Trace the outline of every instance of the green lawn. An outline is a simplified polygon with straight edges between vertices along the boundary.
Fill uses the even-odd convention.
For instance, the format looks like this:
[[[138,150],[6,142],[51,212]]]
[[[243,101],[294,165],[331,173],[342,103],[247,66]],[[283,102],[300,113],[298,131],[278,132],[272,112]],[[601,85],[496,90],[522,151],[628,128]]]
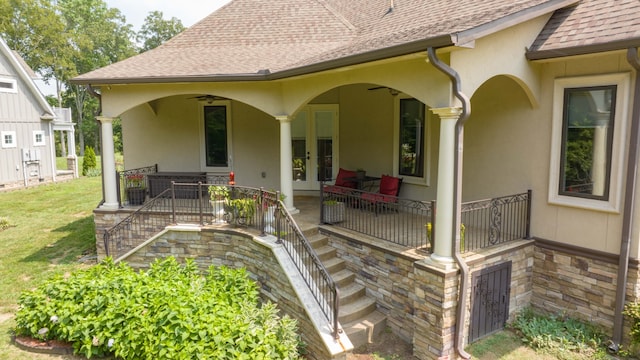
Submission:
[[[79,260],[95,254],[95,241],[93,217],[92,212],[102,198],[101,193],[100,177],[84,177],[68,182],[42,185],[28,189],[0,192],[0,217],[8,220],[10,227],[0,233],[0,359],[60,359],[73,357],[57,357],[34,354],[17,350],[10,342],[10,330],[14,325],[12,317],[17,307],[16,303],[21,291],[32,288],[44,281],[55,272],[69,272],[87,265]]]

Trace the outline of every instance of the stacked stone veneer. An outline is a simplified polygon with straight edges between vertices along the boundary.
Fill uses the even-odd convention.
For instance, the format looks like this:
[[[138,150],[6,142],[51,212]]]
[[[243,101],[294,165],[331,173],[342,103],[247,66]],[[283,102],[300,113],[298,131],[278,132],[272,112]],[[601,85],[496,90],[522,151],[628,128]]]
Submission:
[[[238,229],[213,227],[208,228],[185,230],[174,229],[163,233],[157,237],[147,242],[124,257],[123,261],[135,268],[146,268],[156,259],[171,256],[182,262],[188,258],[193,259],[202,271],[206,271],[210,265],[238,268],[245,267],[251,278],[257,282],[263,299],[275,303],[282,312],[298,320],[299,332],[313,358],[320,359],[345,359],[346,353],[331,356],[324,343],[305,310],[281,265],[273,253],[272,248],[255,239],[255,235]]]
[[[535,256],[535,275],[533,281],[534,296],[531,303],[535,308],[552,313],[560,313],[600,325],[608,334],[612,336],[617,282],[618,262],[618,256],[590,251],[547,241],[538,241]],[[629,271],[626,290],[626,302],[638,301],[638,276],[637,263],[634,263]],[[625,320],[625,326],[629,330],[629,322]],[[630,333],[626,329],[625,334]]]
[[[337,256],[345,260],[348,269],[356,274],[356,281],[366,287],[367,295],[376,299],[379,310],[387,315],[387,323],[394,333],[406,341],[413,343],[415,356],[421,359],[456,359],[454,342],[460,273],[456,266],[446,267],[436,264],[428,258],[428,254],[372,238],[355,238],[324,227],[321,232],[329,237],[329,242],[337,251]],[[523,240],[511,242],[473,253],[465,254],[465,261],[470,265],[469,284],[471,280],[471,273],[499,263],[508,261],[512,261],[511,294],[509,314],[512,319],[516,312],[529,305],[532,292],[532,286],[534,241]],[[469,323],[470,301],[466,305],[465,339]]]

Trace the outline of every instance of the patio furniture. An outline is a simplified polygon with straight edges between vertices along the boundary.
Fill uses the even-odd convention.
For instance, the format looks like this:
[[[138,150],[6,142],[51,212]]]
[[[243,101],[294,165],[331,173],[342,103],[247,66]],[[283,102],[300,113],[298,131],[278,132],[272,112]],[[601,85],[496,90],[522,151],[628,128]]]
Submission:
[[[398,202],[398,197],[403,178],[396,177],[386,175],[382,175],[378,193],[362,192],[361,199],[363,206],[367,204],[373,207],[376,214],[381,210],[390,208],[390,206]]]
[[[382,179],[380,177],[370,176],[366,176],[366,175],[362,177],[349,177],[344,179],[345,181],[352,182],[356,183],[356,189],[360,190],[364,190],[365,186],[365,184],[368,190],[372,187],[374,182]]]
[[[351,178],[355,179],[356,175],[356,171],[347,170],[342,168],[340,168],[334,184],[335,185],[324,185],[323,190],[326,194],[333,195],[344,195],[348,193],[352,190],[357,188],[357,183],[352,180],[348,180]]]
[[[149,186],[149,195],[151,199],[161,194],[162,192],[171,187],[172,180],[178,183],[207,183],[207,174],[203,172],[158,172],[147,175]],[[190,198],[194,199],[199,197],[198,195],[197,188],[186,188],[177,190],[175,196],[182,199]]]

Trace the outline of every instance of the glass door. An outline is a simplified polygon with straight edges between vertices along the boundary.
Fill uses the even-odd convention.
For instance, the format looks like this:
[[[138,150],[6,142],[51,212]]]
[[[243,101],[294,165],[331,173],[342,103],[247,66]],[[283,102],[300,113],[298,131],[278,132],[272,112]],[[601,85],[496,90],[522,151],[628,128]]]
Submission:
[[[338,105],[308,105],[298,113],[292,123],[292,148],[293,186],[295,190],[317,190],[321,180],[329,180],[333,178],[334,169],[337,169],[337,146],[336,135],[338,116]]]

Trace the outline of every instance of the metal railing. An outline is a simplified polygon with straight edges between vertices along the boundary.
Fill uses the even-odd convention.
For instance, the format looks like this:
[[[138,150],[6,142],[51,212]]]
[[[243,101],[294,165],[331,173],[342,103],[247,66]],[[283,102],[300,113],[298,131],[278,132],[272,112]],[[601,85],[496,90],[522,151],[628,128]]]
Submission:
[[[461,252],[465,252],[488,247],[514,240],[530,238],[531,189],[525,193],[518,194],[464,203],[462,204],[461,229]]]
[[[322,205],[320,213],[321,223],[330,224],[410,248],[425,248],[431,252],[434,248],[432,242],[435,236],[436,201],[419,201],[372,193],[355,189],[327,187],[328,191],[321,185],[320,200]],[[461,252],[474,250],[522,238],[530,238],[530,207],[531,191],[524,193],[477,201],[462,203],[461,226]]]
[[[155,165],[116,172],[116,179],[118,199],[119,206],[123,206],[124,200],[130,201],[127,197],[126,189],[133,186],[134,181],[136,186],[147,190],[149,187],[147,174],[156,173],[158,172],[158,166],[156,163]]]
[[[172,182],[171,187],[146,203],[128,217],[109,230],[105,231],[104,242],[107,256],[118,258],[161,231],[168,225],[182,223],[195,223],[203,225],[209,223],[224,223],[258,230],[261,236],[274,235],[293,261],[333,330],[333,334],[337,339],[339,332],[338,323],[339,301],[337,286],[306,238],[280,199],[280,193],[267,191],[262,189],[227,185],[178,183]],[[228,194],[221,208],[214,201],[210,201],[209,186],[224,186]]]
[[[420,201],[385,195],[377,201],[375,194],[353,189],[341,189],[337,192],[326,192],[321,184],[320,205],[321,203],[320,219],[321,223],[334,225],[410,248],[430,248],[426,227],[428,223],[435,224],[434,201]],[[364,194],[374,195],[368,197]]]

